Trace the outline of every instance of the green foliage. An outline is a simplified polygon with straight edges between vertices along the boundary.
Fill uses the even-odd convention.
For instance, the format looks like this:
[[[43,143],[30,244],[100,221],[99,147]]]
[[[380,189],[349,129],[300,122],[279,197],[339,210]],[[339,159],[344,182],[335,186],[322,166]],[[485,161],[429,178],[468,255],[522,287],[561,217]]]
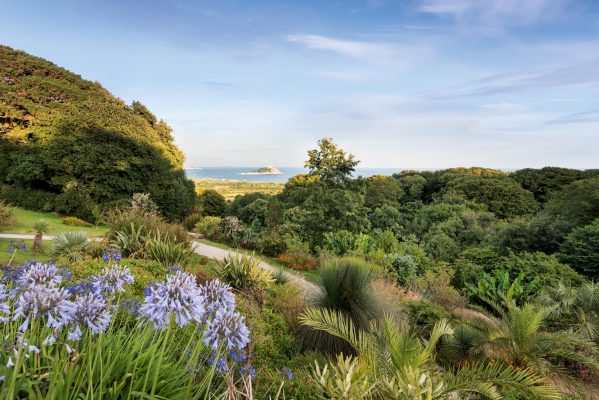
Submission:
[[[334,232],[329,232],[324,235],[323,240],[322,249],[334,255],[338,256],[342,256],[348,253],[354,249],[356,244],[356,236],[350,232],[346,230],[341,230]]]
[[[182,169],[183,156],[173,143],[170,127],[162,121],[155,124],[150,123],[147,116],[139,113],[140,106],[129,107],[109,93],[97,83],[93,83],[39,58],[2,46],[0,50],[0,75],[10,79],[11,84],[3,84],[4,88],[0,95],[0,113],[5,121],[0,128],[0,154],[7,159],[6,168],[0,169],[0,182],[11,185],[3,188],[1,196],[15,204],[34,209],[53,210],[88,220],[93,220],[95,208],[140,192],[150,193],[164,216],[171,219],[180,217],[193,205],[194,195],[193,183],[187,180]],[[27,194],[34,194],[38,199],[28,198]]]
[[[220,232],[222,236],[226,242],[235,246],[238,246],[242,244],[242,241],[246,227],[237,217],[229,216],[221,219],[220,226]]]
[[[412,255],[402,255],[395,253],[385,255],[385,260],[391,274],[396,280],[398,285],[405,287],[414,281],[418,275],[420,263],[416,257]]]
[[[403,190],[399,183],[393,178],[386,176],[376,175],[364,179],[365,193],[365,206],[371,210],[374,210],[385,205],[395,208],[399,208],[403,194]]]
[[[199,233],[203,235],[208,239],[213,240],[217,240],[222,237],[220,228],[221,222],[221,217],[212,217],[208,216],[204,217],[195,225],[194,232]]]
[[[508,180],[495,178],[477,177],[479,178],[469,178],[457,180],[451,183],[448,190],[454,193],[463,195],[468,199],[487,206],[489,211],[493,212],[499,218],[511,218],[517,216],[531,214],[536,210],[538,206],[532,194],[515,183]]]
[[[525,189],[533,193],[537,201],[543,203],[547,201],[552,193],[573,182],[579,180],[589,177],[589,172],[572,169],[553,167],[546,167],[539,169],[528,168],[519,170],[511,174],[511,177]]]
[[[538,290],[538,278],[534,278],[531,282],[523,283],[525,274],[521,272],[515,279],[511,280],[508,271],[496,270],[493,275],[483,272],[476,285],[466,283],[466,287],[472,300],[477,300],[483,304],[501,305],[507,307],[512,304],[521,305],[528,301],[532,294]]]
[[[555,218],[550,216],[545,213],[540,213],[532,217],[524,217],[516,218],[499,226],[497,248],[503,253],[528,251],[529,252],[540,251],[549,254],[556,252],[561,242],[569,224],[559,218]]]
[[[368,217],[370,221],[372,229],[379,229],[383,231],[390,230],[396,234],[400,233],[402,228],[401,223],[401,215],[398,209],[386,204],[385,204],[380,207],[375,209]]]
[[[456,396],[466,398],[476,395],[498,400],[504,398],[503,392],[513,393],[518,398],[559,399],[559,392],[541,376],[529,370],[500,363],[488,364],[476,363],[465,366],[457,370],[440,368],[437,363],[437,347],[440,342],[453,336],[454,331],[447,321],[443,320],[436,323],[427,340],[418,339],[406,326],[399,325],[389,317],[373,323],[369,330],[358,329],[341,313],[329,310],[311,308],[302,314],[301,322],[307,326],[324,331],[347,341],[355,349],[356,357],[339,356],[336,363],[330,363],[323,368],[317,363],[314,368],[314,380],[320,387],[326,398],[340,399],[345,398],[344,393],[353,393],[357,398],[370,399],[385,398],[403,400],[426,399],[450,399]]]
[[[33,227],[36,232],[39,233],[45,233],[47,232],[49,228],[49,224],[47,221],[40,219],[38,220],[36,220]]]
[[[261,261],[257,258],[240,254],[232,255],[230,254],[220,261],[214,269],[215,274],[221,279],[229,284],[233,287],[239,290],[250,290],[254,288],[262,288],[271,286],[276,281],[271,273],[260,266]]]
[[[588,225],[576,228],[569,233],[566,237],[564,243],[560,246],[560,250],[558,256],[559,260],[570,265],[578,271],[592,279],[599,279],[599,218]]]
[[[60,258],[64,258],[71,262],[75,262],[83,260],[87,255],[88,249],[89,247],[87,235],[82,232],[66,232],[55,236],[53,242],[51,252],[51,257],[56,260]]]
[[[197,201],[202,210],[203,215],[210,216],[216,216],[221,217],[225,215],[227,208],[227,204],[224,197],[221,194],[214,190],[206,190],[200,194]]]
[[[331,138],[324,137],[318,141],[318,148],[308,151],[308,159],[305,163],[305,167],[309,169],[310,176],[318,177],[323,183],[336,185],[343,184],[349,180],[353,171],[359,162],[355,158],[352,154],[347,155],[345,151],[334,144]]]
[[[181,223],[185,228],[185,229],[189,231],[193,231],[196,226],[202,219],[202,215],[199,213],[193,213],[185,217]]]
[[[577,181],[565,186],[560,190],[554,193],[546,204],[544,210],[550,217],[555,219],[559,218],[566,224],[568,228],[566,232],[575,227],[590,224],[594,219],[599,218],[599,177],[596,177]]]
[[[93,226],[93,225],[76,217],[72,217],[68,216],[63,218],[62,219],[62,223],[66,225],[73,226],[81,226],[88,227]]]
[[[14,207],[7,203],[1,200],[0,201],[0,225],[8,225],[14,222],[15,220],[14,211]]]
[[[145,250],[148,258],[161,263],[164,267],[175,266],[182,266],[186,265],[191,256],[191,251],[185,244],[173,242],[167,238],[161,238],[159,235],[157,238],[149,240],[145,245]]]
[[[373,267],[362,259],[347,257],[345,258],[336,258],[325,261],[319,270],[321,281],[321,289],[314,303],[320,308],[340,312],[352,321],[352,323],[361,328],[367,328],[372,320],[380,316],[381,310],[372,289]],[[352,351],[344,340],[340,340],[325,332],[304,327],[300,332],[300,341],[304,349],[316,349],[326,353],[335,354],[342,351],[347,354]]]

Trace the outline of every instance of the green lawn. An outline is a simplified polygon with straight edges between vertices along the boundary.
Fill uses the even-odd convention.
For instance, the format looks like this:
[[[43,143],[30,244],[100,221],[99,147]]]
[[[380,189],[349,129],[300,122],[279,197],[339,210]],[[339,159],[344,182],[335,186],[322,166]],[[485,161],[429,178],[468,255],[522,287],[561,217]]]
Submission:
[[[34,260],[39,261],[47,261],[50,257],[51,242],[45,240],[42,245],[42,252],[40,253],[24,252],[20,250],[17,250],[11,263],[12,266],[21,264],[25,262]],[[5,266],[8,261],[14,256],[7,251],[13,239],[0,239],[0,266]],[[33,240],[22,240],[23,243],[29,250],[32,246]],[[18,240],[14,240],[15,242],[19,242]]]
[[[314,270],[310,271],[303,271],[295,270],[291,268],[287,265],[282,263],[274,258],[265,256],[258,253],[254,251],[241,248],[233,248],[225,244],[204,239],[197,240],[197,241],[205,244],[220,248],[225,250],[229,250],[245,254],[252,255],[273,266],[274,267],[285,271],[294,273],[302,277],[308,281],[316,284],[320,284],[320,278],[318,271]]]
[[[17,206],[15,209],[15,217],[16,221],[13,224],[0,226],[0,233],[31,234],[35,234],[36,233],[33,227],[34,224],[37,220],[42,219],[49,223],[49,230],[44,234],[53,235],[64,232],[86,232],[90,236],[103,236],[108,230],[107,226],[92,227],[72,226],[63,224],[60,216],[56,214],[44,213],[26,210]]]

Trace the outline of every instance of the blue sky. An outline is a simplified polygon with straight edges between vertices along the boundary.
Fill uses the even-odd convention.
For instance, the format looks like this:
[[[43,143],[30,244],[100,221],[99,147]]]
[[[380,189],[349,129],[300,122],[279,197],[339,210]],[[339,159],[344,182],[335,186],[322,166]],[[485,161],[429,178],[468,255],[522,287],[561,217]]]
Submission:
[[[39,1],[3,0],[0,43],[44,57],[90,80],[96,80],[124,101],[139,100],[172,125],[177,142],[186,154],[188,166],[254,166],[259,165],[300,166],[320,136],[330,136],[357,156],[365,167],[396,167],[431,168],[478,165],[503,168],[537,167],[551,165],[585,168],[599,168],[599,0],[414,0],[294,1],[272,0],[233,1],[167,0]]]

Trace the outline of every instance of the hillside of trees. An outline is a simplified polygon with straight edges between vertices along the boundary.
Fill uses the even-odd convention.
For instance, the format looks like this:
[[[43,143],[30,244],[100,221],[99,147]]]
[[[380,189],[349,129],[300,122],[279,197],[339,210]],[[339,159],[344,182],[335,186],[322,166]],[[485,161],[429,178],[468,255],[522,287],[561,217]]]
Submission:
[[[54,211],[94,221],[106,206],[130,198],[133,193],[149,193],[163,215],[171,219],[181,218],[194,204],[194,186],[185,176],[182,168],[184,157],[181,151],[175,146],[171,128],[136,100],[130,106],[112,95],[98,83],[88,81],[43,59],[0,45],[0,197],[13,204],[44,211]]]

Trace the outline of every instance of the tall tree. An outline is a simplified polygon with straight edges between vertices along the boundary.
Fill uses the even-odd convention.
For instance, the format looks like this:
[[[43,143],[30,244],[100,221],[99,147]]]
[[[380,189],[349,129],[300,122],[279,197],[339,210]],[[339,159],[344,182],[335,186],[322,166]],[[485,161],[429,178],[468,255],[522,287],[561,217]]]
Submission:
[[[319,177],[322,182],[329,184],[337,185],[346,183],[351,177],[352,173],[359,162],[353,154],[348,154],[342,149],[335,144],[331,138],[325,137],[318,141],[318,148],[308,151],[308,159],[305,163],[305,167],[309,169],[310,175]]]

